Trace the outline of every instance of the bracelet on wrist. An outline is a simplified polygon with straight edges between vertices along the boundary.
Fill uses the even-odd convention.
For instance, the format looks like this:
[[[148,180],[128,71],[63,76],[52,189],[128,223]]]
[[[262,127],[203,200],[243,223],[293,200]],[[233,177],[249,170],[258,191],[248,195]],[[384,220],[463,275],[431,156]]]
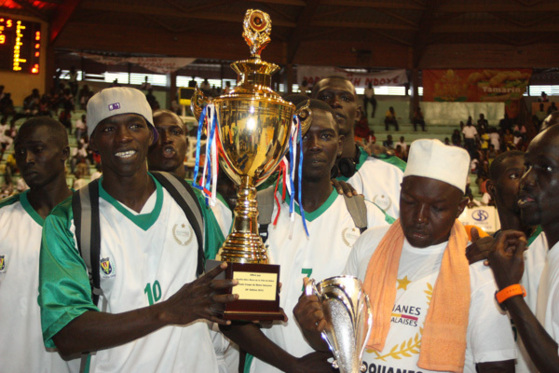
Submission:
[[[495,293],[495,297],[501,308],[505,309],[502,303],[506,301],[508,299],[515,296],[521,295],[526,298],[526,291],[524,287],[522,285],[518,284],[514,284],[507,287]]]

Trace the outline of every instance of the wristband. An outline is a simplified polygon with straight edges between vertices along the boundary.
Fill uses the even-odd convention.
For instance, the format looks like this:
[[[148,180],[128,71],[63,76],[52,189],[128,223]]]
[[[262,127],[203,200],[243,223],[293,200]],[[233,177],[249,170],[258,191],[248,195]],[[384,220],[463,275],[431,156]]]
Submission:
[[[524,287],[522,285],[518,284],[514,284],[507,287],[497,292],[496,291],[495,297],[499,304],[501,304],[505,301],[510,298],[519,295],[523,295],[521,296],[526,297],[526,291]]]

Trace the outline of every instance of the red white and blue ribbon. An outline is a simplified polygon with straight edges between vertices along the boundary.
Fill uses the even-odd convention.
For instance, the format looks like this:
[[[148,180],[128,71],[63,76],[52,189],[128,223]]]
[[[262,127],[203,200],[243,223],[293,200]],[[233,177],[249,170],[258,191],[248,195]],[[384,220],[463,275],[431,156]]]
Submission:
[[[285,156],[280,163],[280,177],[275,187],[277,192],[280,181],[282,185],[282,200],[285,200],[286,192],[289,194],[289,210],[291,222],[289,232],[289,236],[291,239],[293,230],[295,217],[295,200],[298,203],[304,228],[307,236],[309,235],[304,212],[302,205],[301,189],[303,155],[301,123],[297,115],[294,115],[292,129],[289,140],[289,157]],[[278,209],[278,213],[275,218],[273,224],[276,225],[281,211],[280,203],[275,192],[275,198]],[[295,194],[295,182],[298,182],[297,197]],[[300,146],[297,152],[297,142]],[[296,175],[297,168],[298,171]]]
[[[197,135],[196,152],[196,160],[194,170],[193,182],[192,186],[202,191],[206,198],[206,202],[211,206],[215,206],[217,195],[218,162],[217,141],[217,116],[215,112],[215,107],[212,103],[204,107],[200,117]],[[208,136],[206,144],[205,161],[203,165],[200,164],[201,142],[202,131],[205,124]],[[202,170],[200,179],[198,176],[200,172],[200,167]]]

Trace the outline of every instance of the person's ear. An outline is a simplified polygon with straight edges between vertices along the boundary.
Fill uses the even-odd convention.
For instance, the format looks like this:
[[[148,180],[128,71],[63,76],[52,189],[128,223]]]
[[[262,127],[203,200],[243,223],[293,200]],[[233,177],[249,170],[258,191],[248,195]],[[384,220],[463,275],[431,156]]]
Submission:
[[[460,216],[466,207],[468,203],[469,199],[468,198],[464,196],[460,202],[459,201],[458,209],[456,217],[457,218]]]
[[[495,201],[496,193],[496,187],[494,183],[494,182],[489,179],[488,179],[486,183],[486,187],[487,191],[490,195],[493,201],[494,199]]]
[[[361,105],[358,105],[356,109],[355,122],[357,123],[362,118],[363,114],[363,110]]]
[[[95,133],[92,133],[92,134],[89,139],[89,149],[90,149],[96,153],[98,153],[98,148],[95,141]]]
[[[68,160],[70,153],[70,148],[69,146],[65,146],[62,150],[62,156],[61,160],[64,162]]]

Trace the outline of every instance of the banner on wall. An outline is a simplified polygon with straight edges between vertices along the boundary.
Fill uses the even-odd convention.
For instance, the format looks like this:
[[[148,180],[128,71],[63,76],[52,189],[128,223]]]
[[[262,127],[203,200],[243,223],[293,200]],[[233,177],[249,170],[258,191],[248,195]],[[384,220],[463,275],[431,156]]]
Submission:
[[[307,81],[309,88],[322,79],[331,76],[341,76],[350,80],[356,88],[366,88],[370,82],[374,87],[384,86],[396,86],[408,83],[407,73],[405,69],[397,70],[390,70],[374,73],[358,73],[350,72],[340,68],[330,67],[321,67],[301,65],[297,67],[297,82],[299,86],[303,85],[303,81]]]
[[[96,61],[96,62],[108,65],[113,65],[130,63],[138,65],[153,72],[165,74],[171,73],[180,69],[192,63],[195,59],[193,58],[157,57],[117,57],[98,55],[86,53],[79,53],[80,56],[89,59]]]
[[[423,70],[423,101],[450,102],[504,102],[506,112],[510,118],[516,118],[519,113],[519,102],[526,90],[532,73],[532,69],[449,69],[447,70]]]
[[[513,69],[509,70],[489,69],[485,70],[481,69],[450,69],[446,70],[423,70],[423,101],[462,102],[481,102],[485,101],[498,102],[504,102],[510,100],[519,100],[525,92],[532,73],[532,69]]]

